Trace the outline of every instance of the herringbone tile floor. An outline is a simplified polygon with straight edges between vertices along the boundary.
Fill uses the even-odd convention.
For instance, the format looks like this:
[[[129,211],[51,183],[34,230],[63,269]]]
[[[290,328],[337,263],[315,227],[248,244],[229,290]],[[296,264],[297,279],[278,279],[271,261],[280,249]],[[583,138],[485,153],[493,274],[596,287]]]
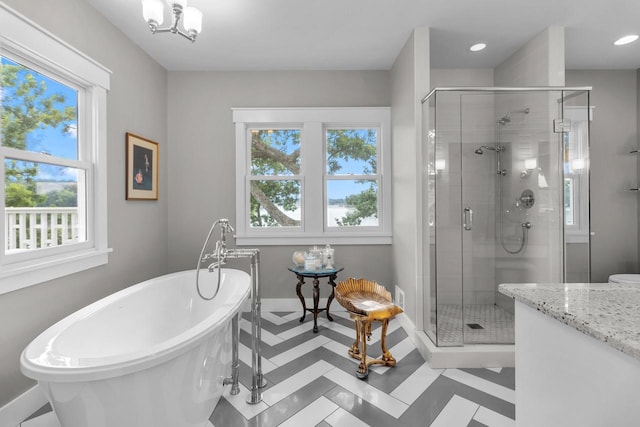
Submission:
[[[388,347],[398,362],[394,368],[378,366],[372,368],[368,378],[363,381],[356,378],[354,374],[358,362],[348,356],[347,350],[354,340],[353,323],[346,312],[332,312],[335,322],[329,322],[323,314],[319,315],[319,333],[313,334],[311,315],[303,324],[299,322],[300,312],[287,313],[263,313],[263,371],[268,383],[263,392],[263,402],[257,405],[247,405],[245,401],[251,381],[250,374],[250,323],[244,318],[241,324],[241,374],[242,392],[237,396],[230,396],[227,390],[209,420],[217,427],[256,426],[376,426],[387,427],[444,426],[448,427],[481,426],[515,426],[515,373],[513,368],[493,369],[430,369],[397,321],[391,322],[387,336]],[[368,347],[368,353],[375,358],[380,355],[380,331],[374,326],[373,335]]]
[[[284,313],[264,312],[262,330],[263,373],[269,384],[262,391],[263,401],[255,405],[247,405],[246,400],[251,382],[250,325],[247,313],[241,321],[240,369],[241,394],[230,397],[228,387],[209,419],[215,427],[266,427],[349,426],[412,427],[425,426],[446,427],[515,426],[515,372],[513,368],[479,369],[432,369],[425,362],[397,320],[391,322],[387,336],[387,345],[398,363],[392,368],[378,366],[372,368],[366,381],[357,379],[354,374],[358,362],[348,356],[347,350],[354,340],[353,323],[346,312],[332,312],[335,321],[330,323],[322,313],[319,318],[319,333],[312,333],[312,318],[308,314],[304,323],[298,322],[302,312]],[[22,423],[22,427],[59,427],[54,413],[46,413]],[[373,334],[368,346],[368,354],[377,358],[380,353],[380,331],[374,324]]]

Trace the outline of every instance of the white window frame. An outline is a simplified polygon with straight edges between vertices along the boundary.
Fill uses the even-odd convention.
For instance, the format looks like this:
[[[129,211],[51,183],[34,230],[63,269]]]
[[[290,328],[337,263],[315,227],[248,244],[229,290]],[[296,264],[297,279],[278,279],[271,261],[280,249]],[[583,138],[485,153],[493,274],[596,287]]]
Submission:
[[[0,2],[0,53],[78,90],[78,143],[79,161],[72,161],[0,146],[0,160],[3,166],[0,170],[0,195],[2,214],[4,219],[4,161],[7,157],[79,168],[85,171],[84,178],[78,180],[79,201],[83,200],[80,193],[86,194],[86,241],[57,247],[40,249],[14,254],[6,254],[4,243],[0,252],[0,294],[6,293],[108,263],[107,224],[107,93],[110,81],[110,71],[7,6]],[[6,242],[4,225],[0,230],[0,241]]]
[[[359,244],[392,244],[391,156],[390,107],[363,107],[359,108],[232,108],[236,135],[236,238],[239,245]],[[375,227],[326,227],[326,220],[326,129],[333,128],[378,128],[378,145],[377,174],[366,176],[378,178],[378,215],[379,225]],[[301,227],[277,227],[253,228],[249,226],[250,180],[251,168],[250,129],[281,128],[302,128],[300,141]]]

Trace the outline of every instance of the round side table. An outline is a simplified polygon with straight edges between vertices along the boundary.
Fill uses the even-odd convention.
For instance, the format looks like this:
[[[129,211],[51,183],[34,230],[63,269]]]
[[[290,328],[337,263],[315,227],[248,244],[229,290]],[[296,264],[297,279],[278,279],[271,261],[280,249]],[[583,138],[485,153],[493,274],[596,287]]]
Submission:
[[[302,304],[303,312],[300,322],[304,321],[307,311],[313,313],[314,317],[314,323],[313,332],[317,334],[318,330],[317,321],[318,313],[322,311],[326,311],[328,320],[333,321],[333,319],[329,312],[329,308],[332,301],[334,299],[337,274],[345,268],[337,266],[331,269],[322,268],[315,270],[305,270],[304,267],[288,267],[288,270],[294,273],[298,280],[296,288],[297,295]],[[325,308],[319,308],[319,279],[328,277],[328,284],[331,285],[331,293],[329,297]],[[307,308],[301,289],[305,278],[313,278],[313,308]]]

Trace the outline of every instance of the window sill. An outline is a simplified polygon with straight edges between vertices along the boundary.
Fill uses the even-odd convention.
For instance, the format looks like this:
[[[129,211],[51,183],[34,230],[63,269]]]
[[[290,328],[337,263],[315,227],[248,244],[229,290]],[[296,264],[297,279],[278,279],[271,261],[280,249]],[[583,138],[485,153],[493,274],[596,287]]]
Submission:
[[[96,250],[94,249],[75,253],[52,257],[46,257],[41,260],[5,265],[0,267],[0,294],[7,293],[68,275],[76,273],[108,263],[108,255],[113,249],[106,249]]]
[[[243,246],[282,246],[287,245],[291,246],[306,245],[324,245],[328,244],[335,245],[388,245],[392,244],[392,236],[384,234],[354,235],[280,235],[270,235],[257,236],[255,235],[236,235],[236,244]]]

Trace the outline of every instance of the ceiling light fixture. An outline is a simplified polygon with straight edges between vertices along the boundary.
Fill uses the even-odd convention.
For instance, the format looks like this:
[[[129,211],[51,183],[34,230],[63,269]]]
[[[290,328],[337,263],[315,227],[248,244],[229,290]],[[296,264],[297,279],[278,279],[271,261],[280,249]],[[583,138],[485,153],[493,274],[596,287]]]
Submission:
[[[486,44],[484,43],[479,43],[475,44],[470,47],[469,48],[470,51],[475,52],[480,51],[486,48]]]
[[[174,34],[178,34],[188,39],[192,42],[195,42],[197,35],[201,32],[202,26],[202,12],[194,7],[187,7],[187,0],[166,0],[167,5],[170,7],[172,14],[172,22],[170,27],[163,28],[159,28],[164,19],[164,8],[162,0],[142,0],[143,12],[143,16],[153,34],[158,33],[170,32]],[[183,16],[182,26],[184,31],[178,28],[178,24]]]
[[[639,36],[634,34],[635,35],[629,35],[622,37],[614,42],[614,45],[620,46],[621,45],[625,45],[631,43],[635,41],[639,38]]]

